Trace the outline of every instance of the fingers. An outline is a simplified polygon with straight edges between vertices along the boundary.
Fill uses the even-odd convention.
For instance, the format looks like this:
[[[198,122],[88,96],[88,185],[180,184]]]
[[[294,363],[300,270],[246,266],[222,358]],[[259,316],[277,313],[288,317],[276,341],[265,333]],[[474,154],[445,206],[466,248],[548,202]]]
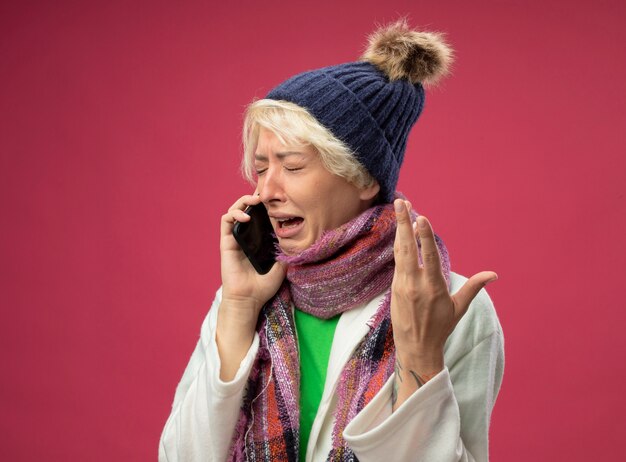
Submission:
[[[497,273],[490,271],[483,271],[472,276],[452,297],[455,307],[455,314],[458,320],[464,315],[468,308],[471,302],[476,296],[480,290],[490,283],[498,279]]]
[[[221,222],[221,232],[223,236],[231,234],[235,221],[246,222],[250,220],[250,217],[244,211],[245,208],[250,205],[255,205],[261,202],[260,197],[256,194],[251,195],[245,195],[238,199],[228,210],[222,217]]]
[[[231,209],[228,214],[228,218],[229,220],[233,220],[239,222],[246,222],[250,220],[250,216],[242,210],[240,209]]]
[[[261,200],[259,196],[255,194],[256,195],[245,195],[240,198],[229,208],[229,212],[243,211],[247,206],[254,205],[258,204]]]
[[[439,283],[442,279],[442,274],[440,257],[432,228],[427,218],[423,216],[419,216],[417,219],[417,230],[420,238],[421,246],[421,252],[422,260],[426,276],[431,282]]]
[[[417,246],[409,212],[407,202],[401,199],[395,199],[394,204],[397,224],[394,245],[394,257],[396,265],[396,270],[402,272],[411,272],[419,270],[419,266],[417,250]]]
[[[244,211],[247,206],[254,205],[258,204],[261,201],[259,195],[245,195],[240,198],[229,208],[227,213],[223,215],[222,220],[230,223],[234,223],[234,221],[249,221],[249,217]]]

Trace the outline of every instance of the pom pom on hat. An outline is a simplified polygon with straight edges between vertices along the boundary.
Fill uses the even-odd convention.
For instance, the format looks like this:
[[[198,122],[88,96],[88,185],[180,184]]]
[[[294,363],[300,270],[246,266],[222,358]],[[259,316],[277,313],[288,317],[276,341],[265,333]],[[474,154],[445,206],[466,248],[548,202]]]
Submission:
[[[369,46],[361,58],[374,65],[387,75],[390,81],[406,79],[413,83],[434,84],[448,73],[452,60],[452,50],[445,41],[442,34],[431,32],[420,32],[411,30],[406,21],[402,19],[388,26],[381,27],[369,36]]]

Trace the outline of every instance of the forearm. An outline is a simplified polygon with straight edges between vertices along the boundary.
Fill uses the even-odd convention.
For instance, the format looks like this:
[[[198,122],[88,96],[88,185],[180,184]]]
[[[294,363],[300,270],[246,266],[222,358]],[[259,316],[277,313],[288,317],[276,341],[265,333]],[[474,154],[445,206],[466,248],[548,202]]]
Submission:
[[[248,352],[253,342],[259,309],[247,304],[229,302],[224,299],[220,305],[217,319],[216,338],[216,342],[220,360],[221,367],[219,372],[220,380],[227,382],[231,381],[235,376],[240,366],[241,362]]]

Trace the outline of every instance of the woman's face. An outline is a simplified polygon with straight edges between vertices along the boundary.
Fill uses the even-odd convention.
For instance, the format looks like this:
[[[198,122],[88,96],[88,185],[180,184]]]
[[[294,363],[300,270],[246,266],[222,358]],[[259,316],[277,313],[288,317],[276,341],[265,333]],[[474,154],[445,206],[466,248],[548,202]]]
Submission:
[[[284,145],[271,131],[261,128],[255,153],[255,169],[257,173],[257,191],[266,207],[281,248],[286,254],[295,254],[311,246],[325,231],[334,229],[356,217],[370,206],[379,189],[378,184],[361,190],[343,178],[329,172],[324,166],[314,147],[293,147]]]

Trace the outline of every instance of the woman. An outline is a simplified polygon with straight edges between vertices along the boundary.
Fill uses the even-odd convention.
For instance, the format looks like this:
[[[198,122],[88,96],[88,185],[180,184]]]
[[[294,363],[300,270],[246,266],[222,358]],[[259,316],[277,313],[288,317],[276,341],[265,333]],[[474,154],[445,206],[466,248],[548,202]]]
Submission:
[[[423,108],[424,94],[422,83],[432,83],[446,73],[452,52],[437,34],[413,32],[402,21],[373,33],[363,60],[307,72],[288,79],[247,109],[244,130],[244,172],[257,186],[254,194],[240,197],[222,218],[220,243],[222,286],[201,329],[201,338],[175,394],[173,408],[162,435],[159,453],[160,461],[204,460],[295,461],[451,461],[488,460],[488,421],[503,373],[503,337],[493,306],[482,287],[498,277],[492,272],[481,272],[468,280],[450,272],[447,250],[426,219],[412,211],[411,204],[395,192],[408,134]],[[245,207],[263,202],[278,240],[278,261],[265,276],[254,270],[231,234],[235,222],[249,222]]]

